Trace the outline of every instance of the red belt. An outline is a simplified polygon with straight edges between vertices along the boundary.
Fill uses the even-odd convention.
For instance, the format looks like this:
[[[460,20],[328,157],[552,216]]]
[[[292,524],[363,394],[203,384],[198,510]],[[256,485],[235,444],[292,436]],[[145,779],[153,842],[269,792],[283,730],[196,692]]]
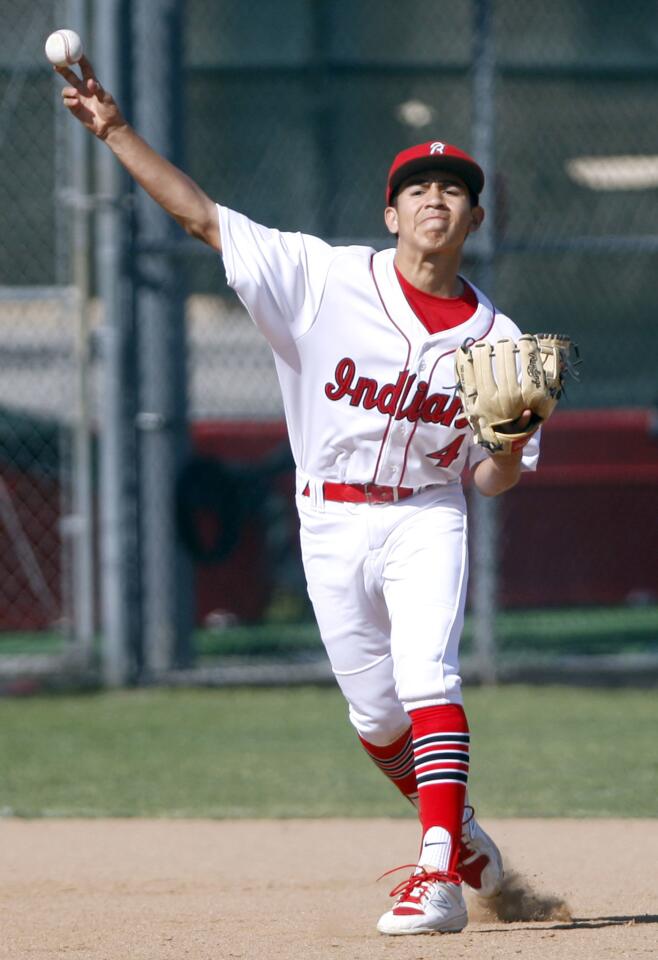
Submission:
[[[328,482],[323,482],[323,493],[324,499],[329,501],[377,504],[395,502],[409,497],[415,493],[414,488],[381,486],[374,484],[344,484]],[[303,491],[303,496],[311,496],[308,483]]]

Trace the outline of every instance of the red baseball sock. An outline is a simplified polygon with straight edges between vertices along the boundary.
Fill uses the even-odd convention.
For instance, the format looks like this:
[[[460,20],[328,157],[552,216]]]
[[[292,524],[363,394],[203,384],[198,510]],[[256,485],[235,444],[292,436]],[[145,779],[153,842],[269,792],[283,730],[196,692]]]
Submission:
[[[412,729],[411,727],[391,743],[384,746],[376,746],[359,737],[362,744],[368,754],[378,767],[393,783],[404,796],[417,806],[418,800],[412,743]]]
[[[421,708],[411,711],[415,773],[419,796],[420,816],[423,834],[420,862],[428,863],[439,870],[455,872],[458,860],[469,762],[469,730],[462,705],[449,704]]]

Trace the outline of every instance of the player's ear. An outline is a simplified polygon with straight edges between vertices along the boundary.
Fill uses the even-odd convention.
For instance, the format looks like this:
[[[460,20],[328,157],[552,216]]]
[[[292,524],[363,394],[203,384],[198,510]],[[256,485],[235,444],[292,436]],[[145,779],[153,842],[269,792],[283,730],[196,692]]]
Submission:
[[[399,229],[397,209],[393,206],[389,206],[385,208],[384,218],[386,226],[390,233],[396,235]]]
[[[478,205],[471,208],[471,222],[469,228],[469,234],[477,231],[483,222],[485,215],[485,210],[480,206]]]

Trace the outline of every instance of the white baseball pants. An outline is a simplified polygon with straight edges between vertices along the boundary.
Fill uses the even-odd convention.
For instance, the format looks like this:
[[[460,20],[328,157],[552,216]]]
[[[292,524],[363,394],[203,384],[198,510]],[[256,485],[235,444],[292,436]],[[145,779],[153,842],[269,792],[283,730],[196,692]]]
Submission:
[[[301,524],[301,547],[309,594],[334,674],[349,705],[349,718],[363,739],[380,746],[391,742],[410,725],[406,712],[422,706],[461,703],[458,649],[463,623],[468,568],[466,506],[460,482],[431,488],[400,502],[377,505],[338,503],[297,494],[297,503]]]

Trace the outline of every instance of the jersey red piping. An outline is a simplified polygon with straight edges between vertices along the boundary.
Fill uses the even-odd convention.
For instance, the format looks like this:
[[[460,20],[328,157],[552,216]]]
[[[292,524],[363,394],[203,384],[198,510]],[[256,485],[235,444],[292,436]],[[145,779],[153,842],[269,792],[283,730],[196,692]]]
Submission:
[[[378,296],[385,314],[395,328],[405,340],[407,344],[407,354],[404,366],[404,372],[408,374],[408,367],[411,349],[411,342],[394,320],[389,313],[381,293],[374,273],[373,262],[375,254],[371,254],[370,263],[370,273]],[[380,448],[371,483],[374,483],[377,476],[380,463],[384,447],[393,421],[397,410],[389,416],[389,421],[381,441]]]

